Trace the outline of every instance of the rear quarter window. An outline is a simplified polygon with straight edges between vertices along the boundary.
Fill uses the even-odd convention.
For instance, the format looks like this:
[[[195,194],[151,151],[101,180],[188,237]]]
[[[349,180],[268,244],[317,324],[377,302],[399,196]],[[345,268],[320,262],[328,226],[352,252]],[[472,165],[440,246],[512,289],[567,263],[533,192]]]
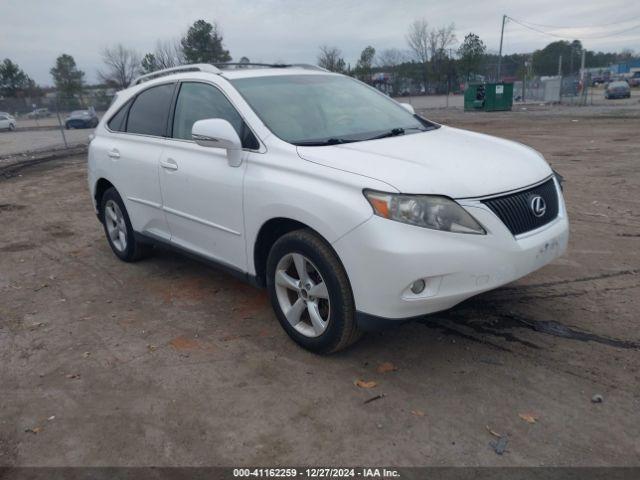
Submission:
[[[128,117],[126,124],[126,132],[140,134],[155,136],[166,136],[167,121],[174,89],[176,84],[172,83],[155,86],[145,90],[136,96],[129,110]]]
[[[126,123],[126,118],[127,114],[131,101],[128,101],[118,110],[116,114],[112,116],[107,125],[110,130],[118,132],[122,132],[125,131]]]

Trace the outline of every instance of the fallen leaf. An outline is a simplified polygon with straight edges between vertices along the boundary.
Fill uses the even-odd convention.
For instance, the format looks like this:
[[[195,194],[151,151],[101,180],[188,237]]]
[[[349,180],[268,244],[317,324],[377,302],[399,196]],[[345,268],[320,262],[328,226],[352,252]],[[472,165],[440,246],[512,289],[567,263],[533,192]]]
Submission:
[[[501,438],[502,436],[502,435],[491,429],[492,428],[488,426],[490,425],[486,425],[486,428],[490,434],[498,438]]]
[[[53,421],[55,418],[55,416],[54,415],[50,416],[47,420],[49,421]]]
[[[520,413],[519,416],[521,419],[528,423],[532,424],[536,422],[537,418],[538,417],[531,413]]]
[[[88,358],[91,354],[90,352],[84,352],[83,355],[84,358]]]
[[[152,344],[148,344],[147,347],[148,351],[152,352],[157,350],[157,346]]]
[[[381,362],[377,368],[377,372],[380,373],[385,373],[393,371],[397,371],[398,369],[395,365],[389,362],[383,362],[382,364]]]
[[[422,411],[418,409],[414,409],[416,410],[412,410],[411,413],[415,416],[420,417],[424,417],[425,415],[426,414]]]
[[[30,433],[36,434],[42,431],[42,428],[40,427],[33,427],[35,428],[31,428],[25,429],[25,432]]]
[[[353,383],[357,386],[361,388],[369,389],[373,388],[377,386],[377,382],[373,381],[363,381],[365,380],[358,379]]]
[[[67,374],[66,377],[68,379],[78,379],[80,378],[80,374]]]

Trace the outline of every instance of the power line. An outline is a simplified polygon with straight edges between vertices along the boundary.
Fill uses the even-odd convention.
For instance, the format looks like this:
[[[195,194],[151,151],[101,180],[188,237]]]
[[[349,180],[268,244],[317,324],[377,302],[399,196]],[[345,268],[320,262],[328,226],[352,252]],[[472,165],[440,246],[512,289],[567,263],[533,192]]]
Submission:
[[[571,40],[575,39],[575,36],[572,37],[564,35],[560,35],[550,32],[542,30],[532,26],[528,22],[520,21],[512,17],[507,18],[523,27],[541,34],[567,40]],[[580,34],[579,36],[584,39],[596,39],[605,38],[622,34],[640,28],[640,24],[639,24],[632,27],[622,30],[615,32],[605,34],[601,35],[588,35]]]
[[[562,26],[541,24],[527,21],[525,23],[539,27],[564,30],[571,29],[596,28],[622,24],[627,23],[640,19],[640,15],[634,17],[628,18],[624,20],[602,24],[577,26]]]

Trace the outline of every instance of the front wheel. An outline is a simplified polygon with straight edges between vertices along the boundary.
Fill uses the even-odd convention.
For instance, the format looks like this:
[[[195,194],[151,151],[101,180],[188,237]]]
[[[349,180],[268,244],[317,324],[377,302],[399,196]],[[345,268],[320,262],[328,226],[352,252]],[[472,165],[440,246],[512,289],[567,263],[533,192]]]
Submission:
[[[345,270],[334,251],[320,236],[308,230],[296,230],[285,235],[278,239],[270,251],[267,263],[267,286],[274,311],[283,328],[294,341],[304,348],[317,353],[331,353],[344,349],[360,338],[361,334],[356,325],[354,301],[350,285]]]

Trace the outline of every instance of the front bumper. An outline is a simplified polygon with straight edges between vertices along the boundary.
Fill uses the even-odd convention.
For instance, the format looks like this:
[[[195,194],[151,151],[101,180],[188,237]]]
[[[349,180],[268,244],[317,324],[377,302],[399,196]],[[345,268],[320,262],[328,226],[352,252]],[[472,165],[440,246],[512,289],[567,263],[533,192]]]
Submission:
[[[504,285],[540,268],[564,253],[567,247],[569,228],[564,202],[556,182],[559,198],[559,213],[556,219],[540,228],[515,237],[495,214],[478,200],[463,200],[459,201],[487,230],[487,235],[458,234],[417,227],[374,216],[332,244],[344,265],[350,280],[356,307],[360,318],[402,320],[447,309],[474,295]],[[424,279],[426,284],[424,291],[416,295],[411,292],[410,285],[418,279]]]

